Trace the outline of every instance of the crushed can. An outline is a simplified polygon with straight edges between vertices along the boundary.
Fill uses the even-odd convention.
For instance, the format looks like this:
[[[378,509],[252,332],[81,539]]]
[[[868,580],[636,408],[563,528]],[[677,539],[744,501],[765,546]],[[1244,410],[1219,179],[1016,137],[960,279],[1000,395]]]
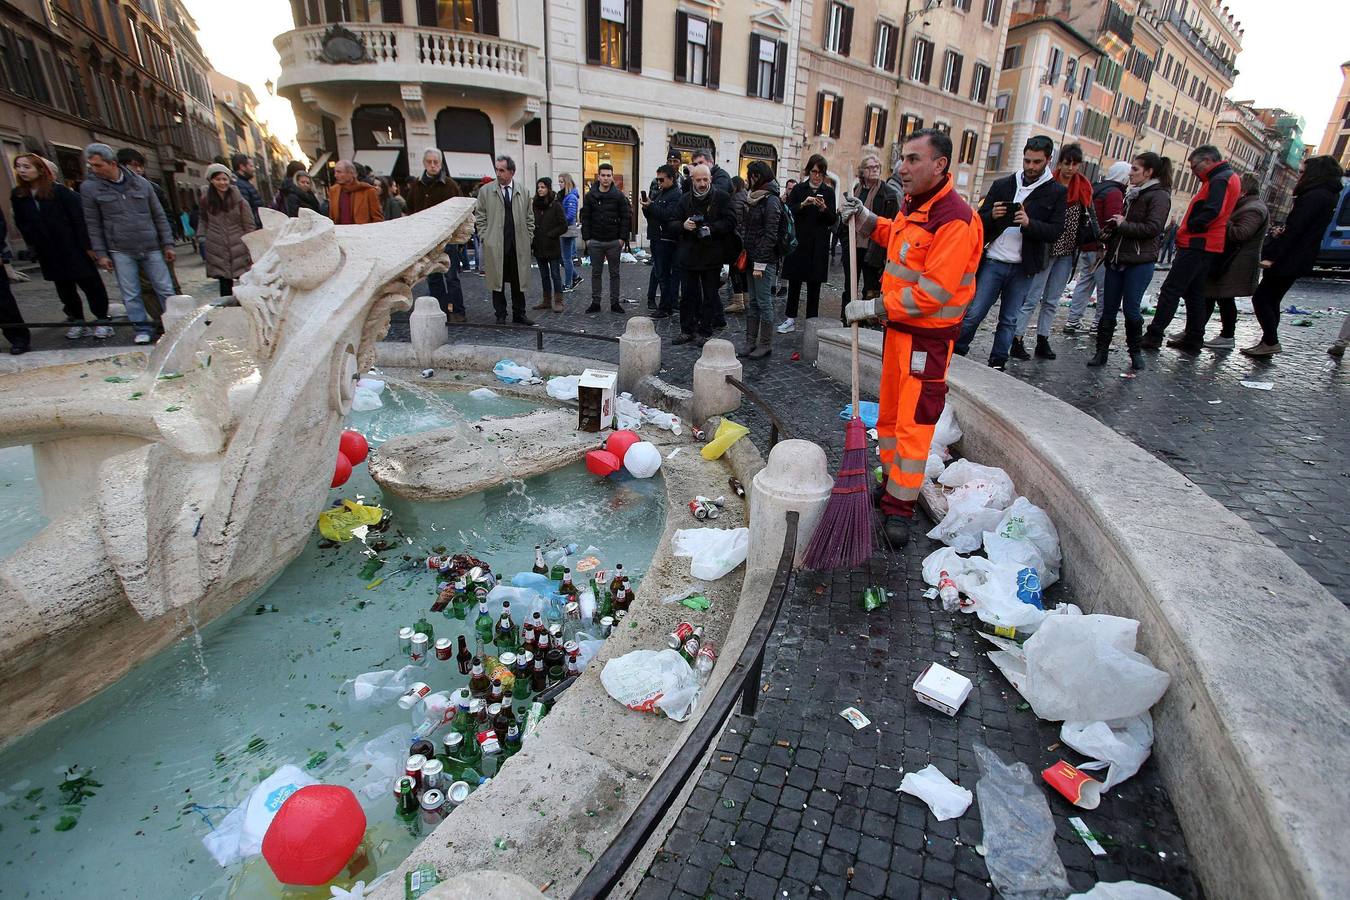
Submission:
[[[864,610],[869,612],[887,604],[888,600],[887,593],[884,588],[873,586],[864,589],[862,596],[862,603]]]
[[[705,520],[709,518],[708,508],[701,503],[699,499],[695,499],[688,502],[688,507],[696,520]]]
[[[679,650],[687,639],[693,634],[694,628],[692,624],[686,622],[682,622],[667,636],[667,645],[669,649],[675,650]]]

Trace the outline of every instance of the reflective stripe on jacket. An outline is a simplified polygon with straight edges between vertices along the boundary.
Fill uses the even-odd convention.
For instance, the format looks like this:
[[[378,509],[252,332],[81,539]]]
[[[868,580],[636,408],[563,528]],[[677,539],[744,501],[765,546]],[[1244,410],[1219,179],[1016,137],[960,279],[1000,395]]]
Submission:
[[[871,239],[888,249],[882,279],[882,291],[888,324],[901,324],[910,328],[946,329],[959,324],[974,293],[975,279],[983,248],[983,225],[978,215],[955,191],[949,174],[944,184],[929,198],[913,208],[914,197],[906,197],[902,212],[894,219],[878,218]]]

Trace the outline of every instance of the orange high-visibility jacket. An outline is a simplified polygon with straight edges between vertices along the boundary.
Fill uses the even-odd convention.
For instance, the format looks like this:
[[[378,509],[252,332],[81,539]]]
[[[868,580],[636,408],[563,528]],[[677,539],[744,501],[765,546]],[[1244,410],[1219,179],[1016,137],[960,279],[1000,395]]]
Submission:
[[[887,324],[907,331],[938,329],[957,330],[975,289],[975,276],[983,250],[983,225],[978,215],[955,191],[950,174],[942,186],[915,208],[909,208],[916,198],[905,198],[906,210],[893,220],[879,218],[870,237],[888,250],[881,284]]]

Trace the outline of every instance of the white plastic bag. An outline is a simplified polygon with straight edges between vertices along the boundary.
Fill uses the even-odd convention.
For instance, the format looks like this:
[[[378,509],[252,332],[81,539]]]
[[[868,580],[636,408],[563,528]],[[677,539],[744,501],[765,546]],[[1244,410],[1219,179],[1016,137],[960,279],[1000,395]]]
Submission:
[[[636,650],[608,661],[600,673],[601,682],[610,696],[631,709],[644,712],[661,712],[674,721],[684,722],[693,711],[699,690],[698,680],[693,670],[677,651],[668,649],[660,651]]]
[[[930,539],[940,540],[959,552],[965,553],[974,552],[980,548],[984,532],[995,527],[1002,517],[1002,511],[985,505],[989,502],[988,493],[976,490],[966,494],[952,494],[945,518],[926,534]]]
[[[1138,716],[1111,722],[1064,722],[1059,736],[1066,745],[1095,760],[1078,766],[1084,770],[1108,769],[1103,788],[1106,791],[1134,775],[1150,755],[1154,735],[1151,713],[1145,712]]]
[[[486,387],[473,390],[468,393],[469,397],[479,400],[486,400],[496,398],[500,395]]]
[[[966,573],[971,567],[984,564],[984,560],[970,559],[960,556],[953,548],[943,546],[931,553],[922,561],[922,577],[926,583],[934,587],[938,586],[942,570],[946,572],[959,584],[959,577]]]
[[[937,451],[935,447],[928,457],[925,467],[925,478],[928,480],[936,480],[942,473],[945,467],[945,463],[941,455]]]
[[[534,372],[530,368],[519,365],[508,359],[502,359],[493,368],[494,376],[506,383],[516,383],[534,378]]]
[[[263,837],[280,807],[288,797],[302,787],[319,783],[294,765],[288,764],[281,767],[252,790],[244,802],[226,816],[222,823],[203,838],[203,844],[220,866],[225,867],[261,852]]]
[[[383,707],[404,694],[408,688],[424,670],[410,664],[397,671],[386,670],[364,673],[344,683],[339,693],[347,694],[349,707],[354,709]]]
[[[953,488],[952,500],[973,495],[985,497],[983,505],[1000,510],[1006,509],[1013,502],[1015,491],[1011,478],[1001,468],[985,466],[962,459],[950,464],[937,480],[942,486]]]
[[[748,552],[749,528],[726,529],[712,528],[679,529],[675,534],[672,543],[672,555],[691,557],[690,573],[694,578],[705,581],[719,580],[746,560]]]
[[[1039,625],[1045,616],[1038,575],[1033,568],[994,563],[982,557],[971,557],[965,561],[966,565],[960,573],[951,573],[960,591],[973,601],[973,611],[981,620],[995,625],[1022,628]]]
[[[583,671],[589,663],[606,643],[603,639],[589,639],[581,636],[585,633],[578,632],[578,666]]]
[[[368,388],[359,386],[354,390],[352,405],[353,411],[362,412],[371,411],[382,407],[383,403],[378,393]]]
[[[1087,892],[1071,894],[1066,900],[1179,900],[1176,895],[1156,887],[1132,881],[1109,883],[1098,883]]]
[[[530,588],[515,587],[503,584],[497,584],[489,592],[486,598],[491,609],[499,609],[502,601],[509,601],[514,612],[512,617],[520,621],[519,611],[523,610],[530,612],[542,604],[544,597],[537,591]]]
[[[931,764],[916,772],[909,772],[905,774],[899,787],[901,792],[910,794],[924,801],[938,821],[944,821],[963,815],[967,810],[972,800],[972,793],[949,780],[938,768]]]
[[[1021,692],[1040,718],[1051,721],[1092,722],[1126,719],[1143,714],[1163,696],[1171,676],[1153,666],[1150,660],[1134,650],[1139,622],[1133,619],[1104,615],[1048,616],[1024,646],[1027,675]]]
[[[962,438],[963,433],[956,419],[953,407],[949,402],[944,408],[935,427],[930,453],[936,454],[944,460],[950,458],[948,448]]]
[[[1042,588],[1047,588],[1059,579],[1061,558],[1058,536],[1052,521],[1044,511],[1024,497],[1018,497],[1003,515],[996,529],[983,535],[985,549],[989,558],[996,562],[1016,563],[1021,567],[1030,565],[1036,568],[1041,579]]]
[[[369,390],[377,395],[381,395],[386,387],[386,382],[382,380],[368,377],[362,377],[357,380],[356,388]]]
[[[578,399],[579,391],[579,375],[572,375],[568,376],[558,376],[549,379],[546,384],[546,392],[550,398],[566,401]]]
[[[621,430],[637,430],[643,422],[642,406],[632,398],[631,394],[624,392],[615,401],[615,428]]]

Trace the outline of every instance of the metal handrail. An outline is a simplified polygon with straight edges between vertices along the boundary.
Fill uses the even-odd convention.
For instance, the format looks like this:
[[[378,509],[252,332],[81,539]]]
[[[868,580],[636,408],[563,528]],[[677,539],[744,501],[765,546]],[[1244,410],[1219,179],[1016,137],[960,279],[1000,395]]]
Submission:
[[[753,389],[734,376],[726,375],[726,382],[730,384],[768,416],[771,425],[769,445],[771,449],[782,437],[790,439],[793,432],[781,421],[770,404]]]
[[[571,900],[590,900],[607,897],[627,870],[667,813],[672,803],[691,776],[728,717],[739,696],[742,714],[752,716],[756,713],[767,641],[774,628],[791,583],[796,546],[799,513],[787,511],[783,549],[769,596],[733,668],[682,745],[639,803],[608,847],[595,862],[581,883],[570,896]]]
[[[465,322],[456,324],[456,328],[472,328],[494,330],[532,332],[536,334],[536,350],[544,351],[544,334],[552,334],[570,337],[576,337],[611,343],[619,343],[618,337],[544,326],[533,325],[482,323]]]

